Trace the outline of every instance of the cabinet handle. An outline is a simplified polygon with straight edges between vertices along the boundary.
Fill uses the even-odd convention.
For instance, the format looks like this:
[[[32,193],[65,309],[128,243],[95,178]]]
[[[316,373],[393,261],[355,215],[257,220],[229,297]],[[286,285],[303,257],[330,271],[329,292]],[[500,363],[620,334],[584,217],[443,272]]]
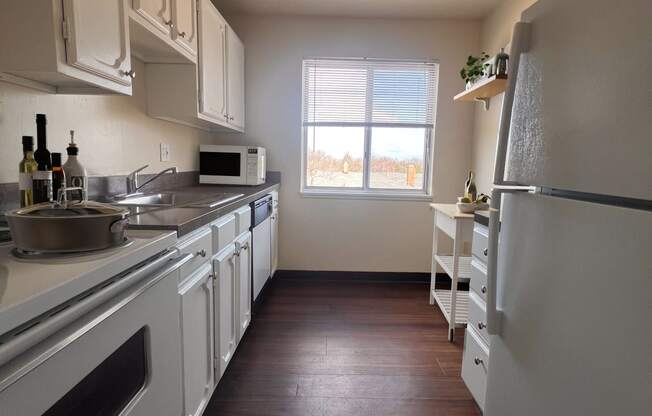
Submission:
[[[481,285],[481,291],[484,295],[487,291],[487,288],[484,284],[482,287]]]
[[[170,27],[170,29],[173,29],[175,26],[174,22],[171,20],[169,20],[164,22],[165,24],[166,25]]]
[[[200,251],[196,252],[196,256],[205,257],[207,253],[206,253],[205,249],[201,249]]]
[[[127,76],[133,79],[136,77],[136,72],[132,69],[131,69],[127,71],[121,71],[121,72],[123,76]]]
[[[229,116],[229,120],[233,121],[234,119],[234,117],[233,116]]]
[[[475,357],[474,359],[474,363],[475,365],[479,365],[483,364],[483,360],[478,357]]]
[[[485,248],[483,251],[484,256],[487,256],[488,254],[488,248]]]
[[[182,38],[185,38],[186,37],[186,33],[185,31],[183,32],[177,32],[178,36]]]
[[[484,322],[480,321],[479,321],[477,325],[480,330],[482,330],[486,328],[486,324]]]

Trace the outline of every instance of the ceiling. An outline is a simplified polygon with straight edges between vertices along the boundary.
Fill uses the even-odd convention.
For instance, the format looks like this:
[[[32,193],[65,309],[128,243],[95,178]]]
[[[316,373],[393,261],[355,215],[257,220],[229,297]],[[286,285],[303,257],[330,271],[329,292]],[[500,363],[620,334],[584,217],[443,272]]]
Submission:
[[[392,18],[458,18],[475,19],[485,17],[501,0],[213,0],[213,2],[223,14],[284,15],[347,17]]]

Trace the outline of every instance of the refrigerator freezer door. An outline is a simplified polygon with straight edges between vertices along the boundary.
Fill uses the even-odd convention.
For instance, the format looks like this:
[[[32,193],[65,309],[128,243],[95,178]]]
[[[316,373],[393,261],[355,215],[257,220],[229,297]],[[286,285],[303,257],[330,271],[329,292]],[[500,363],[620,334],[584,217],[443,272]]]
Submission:
[[[517,194],[504,196],[498,263],[498,307],[503,313],[501,333],[491,338],[485,416],[518,416],[583,415],[602,416],[648,414],[652,406],[652,274],[652,214],[648,212],[528,194]]]
[[[623,4],[609,0],[541,0],[523,13],[522,20],[531,23],[528,51],[521,56],[515,92],[505,179],[524,184],[648,200],[652,199],[652,106],[649,86],[645,76],[641,77],[641,69],[652,66],[652,55],[650,51],[652,4],[651,0],[630,0]]]

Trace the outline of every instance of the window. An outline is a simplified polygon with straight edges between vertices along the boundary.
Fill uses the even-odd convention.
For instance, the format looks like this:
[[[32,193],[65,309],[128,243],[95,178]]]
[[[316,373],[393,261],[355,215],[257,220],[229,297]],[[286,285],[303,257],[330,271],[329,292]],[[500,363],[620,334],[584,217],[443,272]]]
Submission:
[[[367,59],[305,59],[303,63],[303,112],[302,127],[303,145],[302,192],[326,195],[333,194],[384,196],[430,196],[431,155],[438,71],[438,63],[425,62]]]

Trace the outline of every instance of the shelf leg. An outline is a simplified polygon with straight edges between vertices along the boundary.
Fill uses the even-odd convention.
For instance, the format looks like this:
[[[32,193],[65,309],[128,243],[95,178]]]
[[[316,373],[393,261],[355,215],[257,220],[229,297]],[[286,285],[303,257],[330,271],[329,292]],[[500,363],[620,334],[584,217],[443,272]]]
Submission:
[[[453,250],[453,269],[451,279],[451,289],[450,293],[451,299],[451,307],[449,327],[449,341],[452,342],[451,334],[454,334],[454,330],[456,323],[457,292],[459,267],[459,257],[462,249],[461,234],[461,225],[460,221],[455,221],[455,227],[456,227]]]
[[[431,278],[429,296],[429,301],[430,305],[434,305],[435,301],[433,294],[434,289],[436,284],[437,264],[434,257],[437,252],[438,230],[437,232],[436,221],[437,212],[435,209],[434,213],[433,232],[433,238],[431,258]]]

